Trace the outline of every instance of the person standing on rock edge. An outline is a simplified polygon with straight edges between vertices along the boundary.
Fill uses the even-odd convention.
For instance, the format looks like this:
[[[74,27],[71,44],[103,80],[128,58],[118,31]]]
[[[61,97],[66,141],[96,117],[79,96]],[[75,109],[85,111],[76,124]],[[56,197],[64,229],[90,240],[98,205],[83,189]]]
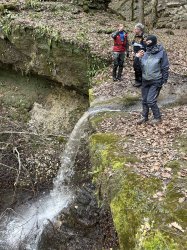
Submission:
[[[162,46],[157,44],[157,37],[154,35],[149,35],[146,39],[146,53],[142,49],[136,54],[135,59],[135,63],[137,66],[141,66],[142,72],[142,107],[143,109],[142,114],[142,118],[136,124],[141,124],[148,121],[149,109],[151,109],[154,117],[149,123],[149,124],[153,125],[161,122],[161,114],[159,108],[157,104],[157,98],[163,85],[163,84],[167,83],[168,78],[169,74],[169,63],[166,51],[164,49]]]
[[[146,36],[144,34],[144,25],[140,23],[135,24],[134,33],[135,34],[134,38],[132,42],[133,51],[134,61],[135,59],[135,54],[139,52],[141,50],[146,51],[146,47],[145,38]],[[140,87],[142,84],[142,72],[141,67],[134,62],[133,65],[134,70],[135,74],[135,81],[133,85],[133,86],[138,87]]]
[[[117,81],[117,80],[121,81],[122,79],[122,74],[124,65],[125,55],[126,52],[126,56],[129,57],[129,48],[128,35],[126,31],[124,29],[124,25],[119,23],[118,30],[111,34],[114,41],[113,52],[113,56],[112,54],[113,60],[113,81]]]

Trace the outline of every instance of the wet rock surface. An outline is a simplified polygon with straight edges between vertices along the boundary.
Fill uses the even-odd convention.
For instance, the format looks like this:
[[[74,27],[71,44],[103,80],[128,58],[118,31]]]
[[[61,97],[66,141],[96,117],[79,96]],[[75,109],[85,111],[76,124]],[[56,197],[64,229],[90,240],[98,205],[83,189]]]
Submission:
[[[72,203],[60,213],[58,217],[54,223],[49,222],[42,235],[39,244],[39,249],[43,250],[52,249],[56,250],[61,249],[79,250],[86,249],[107,249],[118,246],[118,241],[116,231],[114,227],[110,209],[107,203],[103,204],[100,208],[98,205],[98,199],[97,199],[95,186],[91,183],[92,175],[88,174],[89,170],[91,171],[90,162],[88,156],[88,147],[84,142],[79,151],[77,157],[74,171],[75,173],[71,181],[73,189],[76,190],[74,195],[75,197]]]

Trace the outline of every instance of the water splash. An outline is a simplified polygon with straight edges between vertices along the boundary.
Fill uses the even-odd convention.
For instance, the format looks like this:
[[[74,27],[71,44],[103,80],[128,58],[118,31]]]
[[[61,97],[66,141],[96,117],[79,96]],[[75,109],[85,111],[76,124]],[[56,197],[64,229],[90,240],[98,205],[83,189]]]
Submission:
[[[10,215],[6,217],[6,221],[4,221],[5,229],[0,232],[0,249],[6,250],[15,249],[36,250],[40,238],[44,228],[49,221],[53,222],[59,213],[72,201],[73,197],[73,192],[67,184],[69,180],[73,174],[73,167],[80,144],[81,138],[84,134],[85,128],[86,128],[89,116],[101,112],[112,111],[121,111],[108,108],[101,108],[97,109],[91,109],[84,114],[77,123],[74,128],[71,134],[64,150],[60,158],[61,160],[61,166],[57,175],[54,181],[53,190],[48,194],[36,201],[31,204],[25,204],[19,207],[18,211],[10,217]]]

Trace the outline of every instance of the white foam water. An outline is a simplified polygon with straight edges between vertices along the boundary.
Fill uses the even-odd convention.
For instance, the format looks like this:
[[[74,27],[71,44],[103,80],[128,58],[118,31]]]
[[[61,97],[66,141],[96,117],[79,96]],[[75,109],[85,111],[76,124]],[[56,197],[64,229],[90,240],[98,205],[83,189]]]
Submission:
[[[19,207],[16,211],[12,216],[8,215],[6,216],[6,220],[4,220],[4,229],[0,233],[0,250],[16,250],[20,249],[29,250],[37,250],[38,243],[44,228],[49,221],[53,222],[59,213],[72,201],[73,197],[73,192],[67,184],[69,180],[73,174],[73,167],[80,144],[81,138],[84,134],[85,129],[88,121],[89,115],[93,115],[100,112],[109,111],[121,111],[119,110],[112,110],[109,108],[98,108],[86,112],[80,119],[75,126],[71,134],[64,150],[61,156],[61,166],[57,175],[54,181],[53,190],[48,194],[36,201],[31,204],[25,204]]]
[[[89,112],[86,112],[77,123],[74,128],[71,134],[64,150],[61,156],[61,166],[54,182],[53,190],[46,196],[42,197],[38,200],[31,204],[25,204],[19,208],[13,216],[7,216],[7,220],[3,224],[7,224],[3,232],[1,232],[0,246],[3,250],[15,249],[13,250],[20,249],[33,250],[37,249],[38,242],[40,238],[42,232],[46,225],[49,221],[53,222],[58,214],[61,212],[64,207],[66,207],[73,198],[73,193],[67,185],[67,180],[72,176],[73,172],[73,167],[77,153],[80,143],[81,138],[84,134],[85,127],[89,116]]]

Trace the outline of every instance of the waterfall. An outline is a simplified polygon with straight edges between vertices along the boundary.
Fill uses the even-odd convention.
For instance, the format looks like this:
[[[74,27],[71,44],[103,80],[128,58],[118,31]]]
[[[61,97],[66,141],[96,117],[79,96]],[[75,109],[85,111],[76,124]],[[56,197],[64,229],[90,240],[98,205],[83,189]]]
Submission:
[[[85,128],[86,128],[89,116],[99,112],[112,111],[121,111],[119,110],[113,110],[110,108],[97,108],[95,111],[94,109],[86,111],[77,123],[74,128],[71,134],[63,152],[60,158],[61,162],[61,166],[59,170],[56,179],[55,177],[53,188],[49,194],[39,198],[39,199],[31,204],[25,204],[19,207],[17,211],[11,216],[7,216],[4,222],[5,228],[0,233],[0,249],[7,250],[15,249],[37,250],[37,246],[42,233],[46,225],[49,221],[53,222],[59,213],[72,201],[73,197],[73,190],[66,184],[73,174],[73,167],[80,144],[81,137],[84,135]]]

